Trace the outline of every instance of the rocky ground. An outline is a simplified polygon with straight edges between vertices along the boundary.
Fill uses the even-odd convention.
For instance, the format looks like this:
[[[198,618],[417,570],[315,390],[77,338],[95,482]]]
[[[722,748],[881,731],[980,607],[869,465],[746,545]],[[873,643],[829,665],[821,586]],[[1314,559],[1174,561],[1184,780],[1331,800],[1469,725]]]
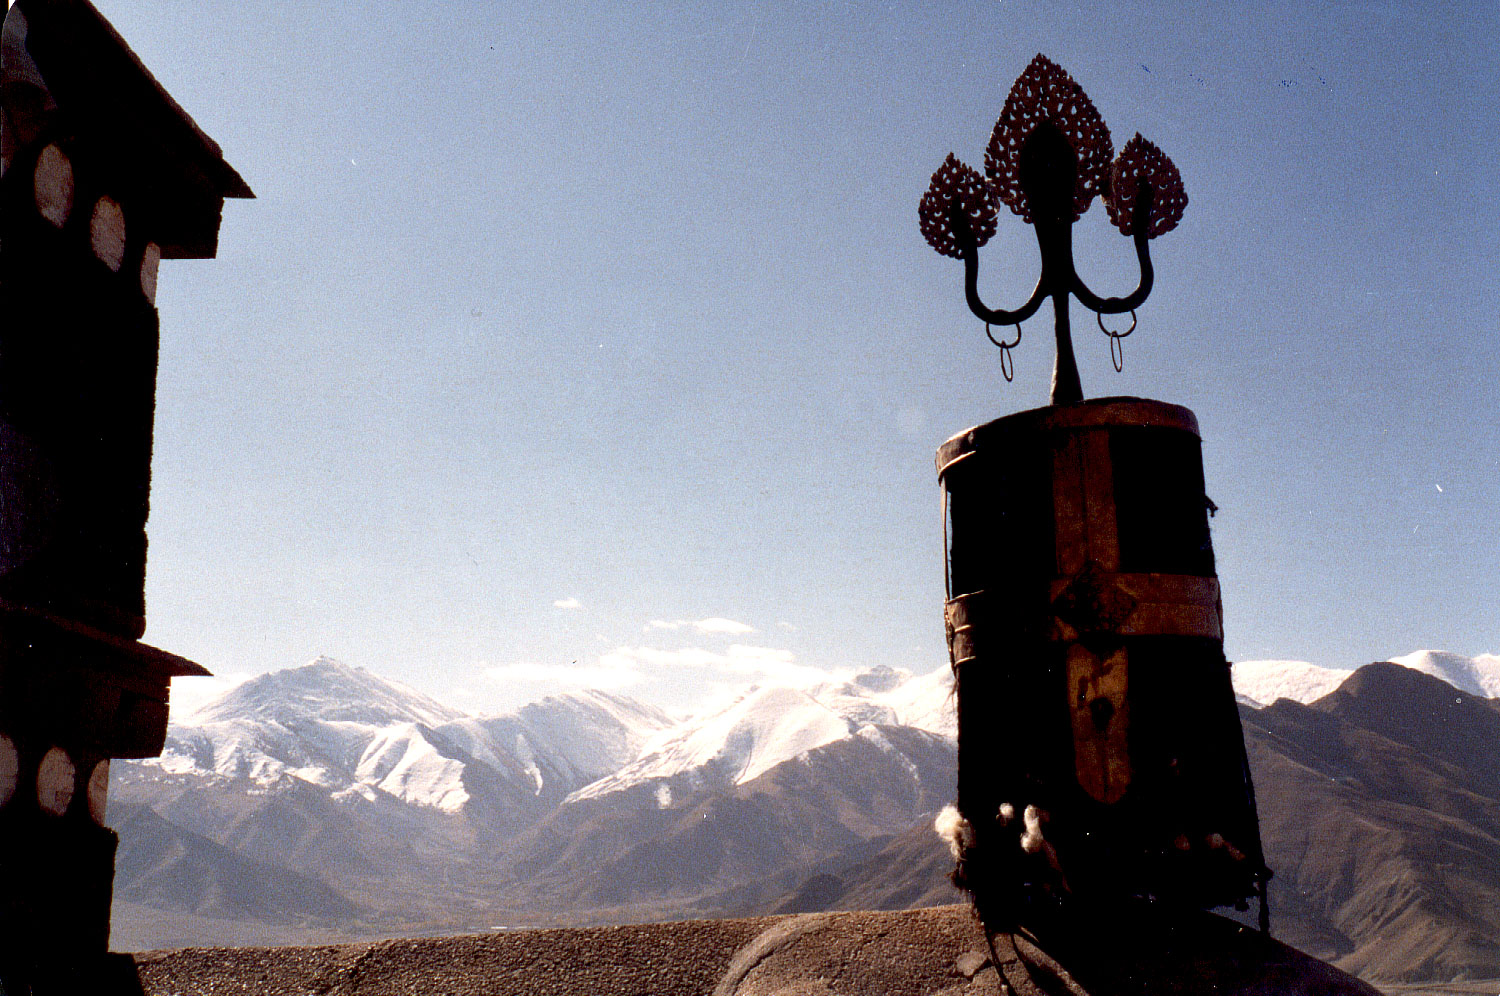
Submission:
[[[950,906],[910,911],[829,913],[609,927],[505,932],[487,935],[303,948],[192,949],[135,955],[143,992],[163,996],[304,996],[376,996],[417,993],[553,996],[972,996],[1005,992],[1000,976],[1015,995],[1127,993],[1180,994],[1295,994],[1376,996],[1375,990],[1353,978],[1232,922],[1209,917],[1149,937],[1124,924],[1107,940],[1090,930],[1063,958],[1069,972],[1027,941],[1002,938],[994,950],[1001,967],[997,974],[987,942],[966,907]],[[1089,950],[1109,953],[1091,960]]]

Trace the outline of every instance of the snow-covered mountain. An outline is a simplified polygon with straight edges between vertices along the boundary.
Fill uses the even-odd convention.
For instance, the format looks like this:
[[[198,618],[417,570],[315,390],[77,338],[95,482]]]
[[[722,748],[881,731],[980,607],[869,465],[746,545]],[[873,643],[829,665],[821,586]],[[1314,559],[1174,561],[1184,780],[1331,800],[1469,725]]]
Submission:
[[[250,680],[170,726],[164,756],[115,766],[110,795],[139,838],[118,875],[138,901],[205,916],[223,912],[204,898],[220,887],[214,870],[160,855],[232,855],[243,879],[265,866],[296,872],[300,899],[255,916],[356,923],[375,912],[420,926],[470,929],[504,909],[549,917],[575,908],[652,906],[662,915],[690,915],[774,901],[821,861],[854,859],[951,799],[956,762],[947,669],[926,676],[882,667],[796,687],[761,685],[684,720],[623,696],[591,690],[550,697],[505,715],[471,717],[363,670],[321,658],[308,665]]]
[[[675,721],[663,711],[630,698],[591,689],[549,697],[521,708],[515,713],[459,721],[440,728],[439,735],[464,744],[466,749],[494,764],[502,751],[520,763],[533,794],[555,802],[574,790],[622,767],[637,757],[645,744],[662,731],[673,727]]]
[[[908,726],[956,739],[957,721],[951,670],[944,667],[919,675],[886,666],[878,666],[861,673],[846,681],[820,683],[807,690],[810,695],[841,715],[864,724]]]
[[[637,758],[614,773],[572,793],[566,803],[597,797],[657,781],[669,792],[674,779],[685,778],[691,787],[744,785],[778,765],[805,755],[810,751],[851,737],[880,738],[877,726],[908,726],[949,738],[956,737],[956,719],[951,700],[951,677],[945,669],[920,676],[882,665],[843,681],[821,682],[805,688],[752,687],[729,704],[661,731],[644,744]]]
[[[290,727],[305,726],[309,721],[346,722],[378,727],[414,722],[434,727],[462,717],[464,713],[436,701],[411,688],[326,657],[318,657],[307,665],[258,675],[199,708],[185,719],[194,726],[227,721],[256,721]]]
[[[722,710],[663,731],[645,744],[639,757],[616,772],[573,793],[566,801],[593,798],[650,781],[667,780],[683,774],[696,775],[697,784],[739,785],[752,780],[778,764],[816,748],[852,736],[859,726],[802,690],[772,687],[750,691]]]
[[[1283,698],[1307,704],[1333,691],[1353,673],[1352,669],[1333,668],[1302,661],[1288,660],[1237,661],[1231,667],[1231,679],[1237,698],[1244,704],[1257,709]]]
[[[1231,672],[1234,690],[1241,701],[1257,709],[1282,698],[1308,704],[1335,690],[1353,674],[1354,669],[1331,667],[1302,661],[1267,660],[1235,662]],[[1468,694],[1489,698],[1500,697],[1500,655],[1486,654],[1470,657],[1442,651],[1419,650],[1409,654],[1388,659],[1393,663],[1433,676]]]
[[[111,811],[128,821],[117,877],[121,896],[141,904],[137,927],[147,928],[152,908],[248,920],[356,925],[372,930],[466,930],[497,922],[551,922],[558,916],[602,922],[623,917],[764,913],[808,882],[827,884],[829,871],[867,865],[888,876],[891,857],[880,849],[915,826],[937,858],[921,864],[940,887],[948,858],[930,831],[932,813],[953,798],[955,767],[955,710],[947,668],[921,675],[886,667],[805,684],[756,686],[684,720],[625,697],[594,691],[551,697],[506,715],[470,717],[366,671],[323,659],[247,682],[171,727],[164,757],[115,765]],[[1304,770],[1255,747],[1256,722],[1293,723],[1272,745],[1292,742],[1306,717],[1371,705],[1356,683],[1310,710],[1290,702],[1245,716],[1260,788],[1274,828],[1277,797],[1295,807]],[[1313,702],[1339,686],[1354,673],[1293,660],[1238,663],[1232,673],[1241,700],[1257,708],[1283,698]],[[1425,672],[1477,696],[1500,689],[1500,658],[1419,651],[1386,672]],[[254,911],[236,912],[212,899],[252,879],[266,885]],[[1350,772],[1332,767],[1319,786],[1344,786]],[[1465,707],[1469,696],[1451,706],[1494,719],[1490,706]]]
[[[745,785],[779,765],[830,744],[871,733],[875,727],[910,727],[952,740],[957,735],[951,678],[945,667],[921,676],[887,666],[799,687],[753,686],[728,703],[683,720],[623,696],[592,690],[550,697],[503,716],[471,717],[403,685],[325,657],[307,665],[260,676],[242,684],[170,727],[164,756],[138,763],[137,773],[249,783],[266,791],[295,782],[316,786],[337,803],[389,800],[452,814],[472,809],[505,826],[532,825],[553,807],[655,784],[664,794]],[[1231,675],[1240,701],[1257,708],[1283,698],[1309,704],[1337,688],[1353,671],[1298,661],[1236,662]],[[1392,659],[1477,696],[1500,696],[1500,657],[1424,650]]]
[[[1490,698],[1500,697],[1500,655],[1486,654],[1470,657],[1446,652],[1423,649],[1400,657],[1391,658],[1392,662],[1438,678],[1469,694]]]
[[[519,796],[530,795],[543,807],[574,797],[589,798],[653,780],[687,776],[693,784],[741,785],[785,761],[874,725],[910,726],[951,738],[956,730],[946,669],[920,676],[886,666],[804,688],[754,687],[725,707],[679,722],[653,707],[619,695],[592,690],[549,697],[510,714],[473,718],[403,685],[325,657],[304,666],[263,675],[245,682],[171,726],[163,756],[138,765],[171,776],[241,780],[268,790],[295,780],[323,788],[336,801],[392,799],[453,814],[478,803],[491,814],[528,807]]]
[[[550,697],[509,714],[474,718],[403,685],[325,657],[302,667],[266,674],[245,682],[170,727],[164,756],[133,765],[137,774],[247,782],[263,791],[297,782],[317,787],[336,803],[393,801],[452,814],[472,809],[504,825],[531,825],[553,807],[656,783],[664,793],[743,785],[788,761],[841,740],[872,735],[875,727],[909,727],[952,740],[957,732],[951,678],[946,668],[920,675],[886,666],[798,687],[752,686],[727,704],[682,720],[624,696],[592,690]],[[1231,675],[1240,701],[1257,708],[1284,697],[1307,704],[1335,690],[1353,671],[1298,661],[1250,661],[1235,664]],[[1500,696],[1500,655],[1469,657],[1424,649],[1392,660],[1474,695]]]
[[[633,760],[643,742],[672,721],[661,711],[626,698],[593,691],[547,698],[512,714],[475,719],[409,688],[326,657],[305,666],[267,674],[246,682],[170,727],[163,756],[138,763],[142,770],[154,768],[165,775],[247,781],[261,790],[285,787],[290,779],[319,786],[337,801],[393,799],[450,813],[459,811],[482,793],[490,809],[515,809],[518,796],[544,797],[550,803]]]

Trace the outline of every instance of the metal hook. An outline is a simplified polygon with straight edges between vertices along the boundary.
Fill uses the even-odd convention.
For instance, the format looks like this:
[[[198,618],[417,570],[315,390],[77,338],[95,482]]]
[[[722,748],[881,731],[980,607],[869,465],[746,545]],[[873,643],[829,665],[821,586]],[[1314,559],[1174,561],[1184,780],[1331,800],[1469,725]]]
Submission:
[[[1096,312],[1096,321],[1101,331],[1112,339],[1119,339],[1129,336],[1137,327],[1136,312],[1132,309],[1130,313],[1131,315],[1131,323],[1129,328],[1122,332],[1114,332],[1105,327],[1102,320],[1102,312]]]
[[[1131,323],[1128,329],[1122,332],[1112,331],[1105,327],[1102,320],[1102,312],[1096,312],[1096,321],[1100,329],[1110,340],[1111,358],[1113,366],[1118,373],[1123,371],[1123,345],[1121,340],[1131,334],[1137,328],[1137,321],[1135,311],[1131,309]]]
[[[1015,324],[1017,334],[1014,342],[1006,343],[995,339],[991,331],[990,323],[986,320],[985,327],[987,336],[993,344],[1001,350],[1001,371],[1007,382],[1012,382],[1014,374],[1014,361],[1010,354],[1011,349],[1018,345],[1022,337],[1022,331],[1020,323]]]
[[[1020,323],[1015,324],[1017,335],[1014,342],[1008,343],[997,341],[992,334],[990,323],[986,320],[985,327],[987,336],[992,343],[1003,350],[1007,350],[1013,348],[1018,345],[1021,340],[1022,332]]]

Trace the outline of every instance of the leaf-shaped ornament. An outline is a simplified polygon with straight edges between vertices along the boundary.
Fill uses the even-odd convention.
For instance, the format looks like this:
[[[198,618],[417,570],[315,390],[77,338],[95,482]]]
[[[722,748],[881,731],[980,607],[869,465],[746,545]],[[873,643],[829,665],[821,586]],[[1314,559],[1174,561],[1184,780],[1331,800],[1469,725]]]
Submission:
[[[920,225],[922,233],[930,245],[941,254],[955,258],[962,258],[965,246],[953,228],[952,219],[954,204],[958,206],[967,222],[976,247],[984,245],[996,232],[998,206],[990,186],[980,174],[950,153],[931,179],[930,185],[919,204]]]
[[[1188,199],[1177,167],[1160,149],[1137,133],[1126,145],[1113,166],[1109,187],[1104,197],[1111,221],[1124,234],[1131,235],[1136,201],[1142,182],[1149,183],[1153,194],[1145,232],[1150,239],[1173,230],[1181,220]]]
[[[1087,210],[1094,196],[1104,191],[1114,150],[1109,130],[1088,96],[1067,72],[1039,53],[1014,83],[992,133],[985,157],[985,171],[998,197],[1027,222],[1035,221],[1021,184],[1020,153],[1031,133],[1042,123],[1050,120],[1068,141],[1078,159],[1073,206],[1074,222]]]

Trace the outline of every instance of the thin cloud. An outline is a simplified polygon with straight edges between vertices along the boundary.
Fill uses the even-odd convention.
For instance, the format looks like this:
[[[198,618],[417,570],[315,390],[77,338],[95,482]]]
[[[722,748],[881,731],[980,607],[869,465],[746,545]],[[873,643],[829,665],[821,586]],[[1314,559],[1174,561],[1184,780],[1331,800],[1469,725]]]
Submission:
[[[565,598],[556,600],[552,603],[555,608],[572,610],[581,608],[582,604],[579,599],[572,597]]]
[[[756,632],[755,628],[741,622],[720,617],[712,617],[694,623],[694,628],[703,633],[735,635],[742,635]]]
[[[699,620],[652,620],[645,625],[644,631],[660,630],[675,631],[685,629],[691,629],[703,634],[720,635],[744,635],[758,632],[755,628],[741,622],[721,617],[710,617]]]

